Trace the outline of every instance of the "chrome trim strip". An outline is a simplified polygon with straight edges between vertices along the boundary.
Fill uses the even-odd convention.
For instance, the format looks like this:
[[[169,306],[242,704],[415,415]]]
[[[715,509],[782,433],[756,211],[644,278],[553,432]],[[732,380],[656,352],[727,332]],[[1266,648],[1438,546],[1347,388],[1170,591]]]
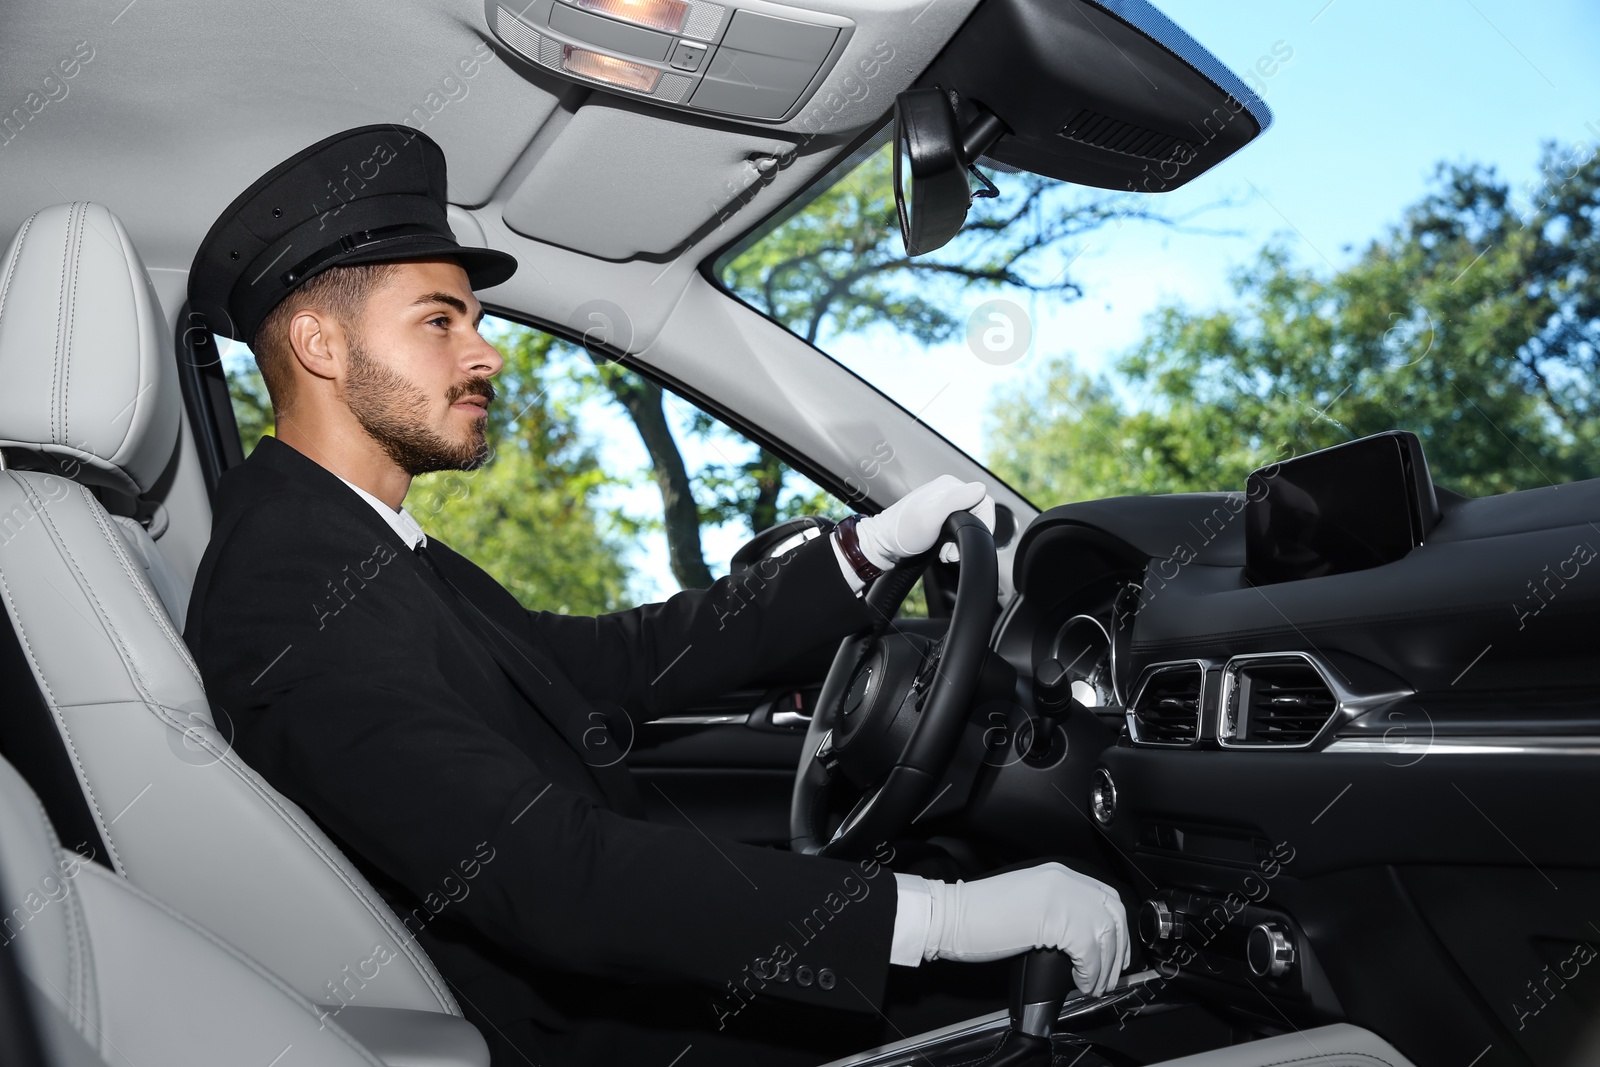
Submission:
[[[1000,1010],[929,1031],[826,1063],[820,1067],[909,1067],[919,1062],[922,1055],[929,1050],[990,1032],[997,1033],[1010,1027],[1009,1010]],[[1056,1031],[1060,1030],[1063,1023],[1115,1007],[1139,995],[1142,986],[1160,977],[1155,970],[1147,970],[1123,976],[1113,991],[1098,998],[1075,992],[1065,1001],[1056,1021]]]
[[[1147,665],[1140,675],[1132,700],[1128,703],[1125,714],[1130,739],[1134,744],[1153,747],[1192,748],[1198,744],[1202,734],[1205,717],[1205,694],[1209,673],[1217,667],[1202,658],[1175,661],[1166,661]],[[1143,740],[1138,735],[1135,709],[1151,680],[1160,673],[1188,667],[1198,667],[1200,671],[1200,682],[1198,691],[1194,740],[1186,742]]]
[[[1439,737],[1403,742],[1380,739],[1356,738],[1338,738],[1321,751],[1332,754],[1390,755],[1417,759],[1433,753],[1444,755],[1545,755],[1600,756],[1600,737],[1579,735],[1540,737]]]
[[[1374,707],[1411,695],[1415,690],[1403,688],[1390,692],[1358,694],[1336,679],[1321,657],[1299,650],[1286,650],[1279,652],[1254,653],[1231,656],[1223,665],[1217,710],[1217,743],[1224,748],[1246,750],[1273,750],[1292,751],[1309,749],[1341,726]],[[1252,742],[1231,740],[1230,702],[1233,697],[1239,668],[1254,662],[1286,661],[1299,660],[1312,667],[1317,673],[1335,700],[1334,710],[1313,737],[1302,743]]]
[[[747,723],[750,712],[741,713],[724,713],[669,715],[647,721],[646,725],[694,725],[739,724]]]

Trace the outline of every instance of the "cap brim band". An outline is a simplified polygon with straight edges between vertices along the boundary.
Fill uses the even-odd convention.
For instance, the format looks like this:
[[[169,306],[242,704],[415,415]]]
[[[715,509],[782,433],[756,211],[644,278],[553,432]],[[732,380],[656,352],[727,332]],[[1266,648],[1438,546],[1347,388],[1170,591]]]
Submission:
[[[312,273],[318,273],[330,267],[360,265],[385,262],[403,262],[424,259],[453,259],[466,271],[472,290],[484,289],[503,283],[514,274],[518,266],[517,259],[499,250],[444,244],[431,237],[399,238],[382,246],[357,250],[329,260]]]

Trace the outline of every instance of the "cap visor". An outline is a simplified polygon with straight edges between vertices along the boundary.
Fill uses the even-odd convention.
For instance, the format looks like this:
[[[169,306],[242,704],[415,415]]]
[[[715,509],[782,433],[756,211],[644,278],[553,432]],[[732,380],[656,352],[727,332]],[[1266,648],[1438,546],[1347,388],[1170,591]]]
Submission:
[[[472,290],[489,288],[507,281],[518,269],[518,261],[509,254],[493,249],[445,245],[432,238],[418,238],[415,242],[403,241],[365,252],[357,251],[329,262],[317,272],[335,266],[346,266],[385,262],[400,262],[427,259],[454,259],[466,271]]]

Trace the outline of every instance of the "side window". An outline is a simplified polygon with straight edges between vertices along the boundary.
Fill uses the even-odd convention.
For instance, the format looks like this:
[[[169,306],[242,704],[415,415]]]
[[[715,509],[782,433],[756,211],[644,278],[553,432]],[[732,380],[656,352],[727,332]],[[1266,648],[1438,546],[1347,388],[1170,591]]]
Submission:
[[[405,505],[427,531],[484,567],[527,607],[592,615],[661,599],[683,588],[704,587],[727,572],[729,558],[748,538],[785,519],[806,513],[841,518],[855,510],[713,416],[627,367],[594,361],[583,348],[537,329],[489,316],[481,330],[505,358],[487,428],[492,458],[476,472],[437,472],[415,479]],[[245,454],[273,427],[270,402],[249,348],[223,340],[222,358]],[[923,614],[919,584],[903,613]]]

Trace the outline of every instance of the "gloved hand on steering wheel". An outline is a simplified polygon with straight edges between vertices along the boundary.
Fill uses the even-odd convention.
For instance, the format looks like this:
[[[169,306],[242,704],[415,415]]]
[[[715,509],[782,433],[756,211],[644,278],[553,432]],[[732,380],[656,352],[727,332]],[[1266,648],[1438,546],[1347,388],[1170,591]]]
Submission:
[[[1125,908],[1114,888],[1053,861],[1006,872],[968,882],[958,880],[952,884],[896,871],[898,901],[890,963],[916,967],[924,958],[979,962],[1018,955],[1036,948],[1060,949],[1072,957],[1074,982],[1080,991],[1099,996],[1113,988],[1132,957]]]
[[[854,538],[865,561],[878,571],[888,570],[901,560],[925,552],[935,543],[948,516],[969,509],[992,533],[995,527],[995,501],[987,493],[982,482],[964,482],[951,475],[942,475],[911,491],[877,515],[861,517],[854,524]],[[854,591],[859,592],[872,575],[852,564],[846,541],[837,531],[834,536],[835,553],[845,577]],[[954,543],[941,548],[940,560],[954,563],[959,557]]]

